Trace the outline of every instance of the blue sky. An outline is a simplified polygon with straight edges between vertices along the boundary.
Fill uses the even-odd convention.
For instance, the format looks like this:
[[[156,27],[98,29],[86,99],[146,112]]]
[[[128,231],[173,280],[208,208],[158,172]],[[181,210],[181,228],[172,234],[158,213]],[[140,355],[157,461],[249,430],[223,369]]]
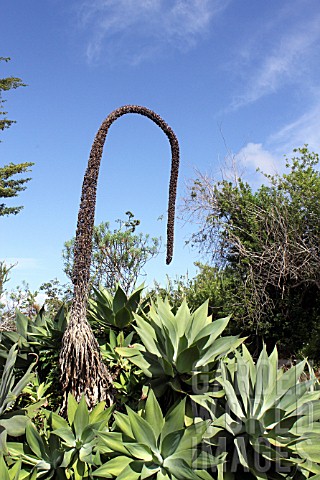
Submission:
[[[24,204],[24,209],[19,215],[1,219],[0,256],[10,262],[19,261],[12,273],[11,287],[25,279],[34,290],[43,282],[58,276],[63,282],[61,252],[64,241],[74,236],[83,176],[93,138],[102,121],[113,109],[125,104],[141,104],[153,109],[169,123],[180,139],[181,163],[178,205],[186,192],[185,185],[197,170],[218,175],[226,156],[235,155],[251,179],[256,166],[268,171],[283,168],[283,155],[306,143],[319,152],[320,126],[320,0],[157,0],[47,0],[37,1],[13,0],[1,6],[1,56],[10,56],[12,62],[0,64],[0,77],[19,76],[28,86],[6,94],[8,115],[18,123],[3,133],[0,148],[0,163],[35,161],[28,189],[11,204]],[[168,142],[160,130],[147,119],[132,115],[121,118],[112,126],[105,146],[98,189],[96,221],[121,219],[129,209],[141,220],[141,231],[164,238],[166,226],[158,217],[166,214],[170,153]],[[178,220],[173,263],[165,267],[165,253],[160,255],[146,267],[147,283],[152,284],[153,278],[164,280],[165,276],[196,272],[192,264],[199,257],[183,245],[192,228]]]

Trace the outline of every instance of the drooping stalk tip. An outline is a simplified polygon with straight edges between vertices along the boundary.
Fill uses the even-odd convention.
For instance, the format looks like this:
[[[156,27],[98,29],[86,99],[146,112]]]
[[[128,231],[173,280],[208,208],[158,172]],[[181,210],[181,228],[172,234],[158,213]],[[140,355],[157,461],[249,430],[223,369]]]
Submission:
[[[94,222],[96,195],[98,177],[103,148],[108,131],[114,121],[125,114],[132,113],[140,114],[149,118],[161,128],[170,141],[172,160],[169,190],[167,234],[167,248],[166,263],[170,264],[173,254],[174,228],[175,206],[179,165],[179,144],[176,136],[173,131],[161,117],[151,110],[141,106],[131,105],[127,105],[114,110],[104,121],[100,127],[94,140],[91,150],[87,169],[84,177],[75,244],[74,267],[73,282],[76,286],[81,272],[82,281],[89,282],[92,241]]]

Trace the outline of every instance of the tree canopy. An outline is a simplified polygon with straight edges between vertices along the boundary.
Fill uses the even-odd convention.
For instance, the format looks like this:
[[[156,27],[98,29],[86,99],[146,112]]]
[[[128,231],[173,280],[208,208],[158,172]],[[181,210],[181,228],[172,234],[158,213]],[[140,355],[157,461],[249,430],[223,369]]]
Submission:
[[[28,172],[33,163],[29,162],[15,164],[11,163],[0,166],[0,200],[17,197],[20,192],[26,189],[26,183],[30,181],[30,178],[17,178],[16,175],[22,174]],[[15,77],[0,78],[0,130],[2,131],[11,126],[16,121],[7,118],[7,112],[4,108],[4,103],[7,101],[2,98],[2,93],[25,85],[20,78]],[[8,206],[4,203],[0,203],[0,216],[2,216],[19,213],[23,207],[21,206]],[[0,61],[8,62],[11,59],[7,57],[0,57]]]
[[[139,226],[140,221],[134,218],[134,215],[128,211],[126,220],[117,220],[118,228],[111,229],[109,222],[103,222],[94,227],[93,238],[92,258],[90,270],[90,289],[93,285],[98,288],[100,285],[113,291],[118,283],[122,286],[123,290],[127,293],[132,290],[147,261],[159,253],[160,242],[158,238],[152,238],[147,234],[137,233],[135,229]],[[65,243],[63,252],[64,266],[64,270],[67,276],[71,279],[73,274],[74,256],[74,248],[75,238]]]

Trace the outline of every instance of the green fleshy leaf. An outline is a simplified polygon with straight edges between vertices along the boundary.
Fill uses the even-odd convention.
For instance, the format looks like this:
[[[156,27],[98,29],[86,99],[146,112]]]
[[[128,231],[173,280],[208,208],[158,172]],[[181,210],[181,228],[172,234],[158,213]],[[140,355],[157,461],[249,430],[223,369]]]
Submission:
[[[179,373],[189,373],[193,371],[195,369],[196,363],[199,359],[201,357],[199,349],[197,345],[192,345],[192,346],[186,349],[179,354],[176,361],[176,367]]]
[[[85,428],[89,423],[89,415],[88,408],[86,402],[85,396],[83,395],[78,406],[74,416],[74,420],[73,424],[75,432],[75,436],[77,440],[80,439]]]
[[[76,445],[76,439],[70,427],[66,428],[61,428],[53,430],[52,434],[56,435],[61,438],[66,445],[66,446],[71,447],[75,447]]]
[[[126,466],[119,475],[118,474],[117,480],[136,480],[140,479],[143,466],[143,464],[139,462],[132,462]]]
[[[36,456],[39,458],[46,459],[47,457],[45,450],[45,447],[42,439],[38,432],[33,424],[29,423],[26,427],[26,437],[28,445]]]
[[[1,480],[11,480],[9,475],[9,471],[5,463],[2,455],[0,455],[0,476]]]
[[[185,410],[186,398],[180,401],[169,410],[165,417],[165,422],[161,434],[161,445],[168,434],[175,432],[184,428],[184,422]]]
[[[148,462],[152,461],[153,457],[152,453],[149,447],[148,446],[136,443],[123,443],[123,445],[129,453],[129,454],[133,459],[137,459],[142,460],[146,462]]]
[[[132,459],[125,456],[119,456],[110,460],[104,464],[92,473],[93,476],[96,476],[104,478],[112,478],[119,475],[132,461]]]
[[[179,458],[174,458],[170,457],[166,459],[165,459],[163,464],[164,468],[168,469],[172,475],[179,480],[199,480],[199,478],[194,471],[187,464],[183,459]]]
[[[153,450],[157,450],[157,443],[155,433],[152,428],[148,423],[148,422],[141,417],[127,406],[127,413],[130,421],[131,427],[133,433],[135,438],[138,442],[151,447]]]
[[[74,421],[75,414],[76,412],[78,407],[78,403],[77,402],[71,393],[68,394],[67,405],[67,415],[70,426]]]
[[[145,419],[152,427],[156,437],[156,439],[159,437],[162,430],[164,424],[164,420],[161,409],[153,391],[150,388],[145,406]]]

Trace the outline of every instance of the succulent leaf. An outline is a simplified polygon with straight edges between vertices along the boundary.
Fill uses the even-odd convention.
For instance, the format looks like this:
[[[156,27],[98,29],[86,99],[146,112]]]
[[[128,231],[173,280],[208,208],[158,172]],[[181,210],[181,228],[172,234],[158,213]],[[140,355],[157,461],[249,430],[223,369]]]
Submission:
[[[278,357],[276,349],[268,356],[265,346],[255,365],[251,356],[244,345],[241,353],[237,351],[234,359],[225,359],[221,366],[221,377],[217,379],[225,393],[225,412],[217,418],[213,418],[211,438],[204,441],[218,448],[221,442],[228,442],[229,459],[236,457],[243,468],[248,469],[256,479],[280,479],[281,475],[276,473],[286,466],[290,479],[298,467],[300,473],[296,478],[309,478],[302,475],[302,471],[307,469],[306,462],[311,462],[313,471],[320,462],[320,429],[317,424],[320,417],[320,409],[318,405],[320,398],[320,390],[314,390],[315,379],[303,382],[299,380],[306,364],[304,361],[285,373],[278,366]],[[270,462],[267,473],[262,468],[263,462]],[[226,472],[231,471],[231,464],[227,464]],[[316,406],[313,413],[312,405]]]
[[[134,478],[141,480],[146,478],[177,480],[187,479],[198,480],[205,477],[198,476],[192,464],[199,456],[198,445],[202,442],[203,436],[209,427],[210,421],[200,421],[187,427],[185,425],[185,399],[174,405],[164,417],[159,404],[151,389],[140,416],[127,407],[127,415],[116,413],[115,418],[116,430],[107,433],[101,432],[96,432],[100,440],[99,446],[105,445],[112,450],[114,458],[108,461],[96,470],[92,475],[107,478],[116,476],[117,479]],[[205,456],[199,458],[199,465],[205,464]],[[211,465],[217,460],[211,457]],[[224,461],[218,458],[217,463]],[[115,458],[122,459],[117,462]]]
[[[174,316],[168,301],[158,298],[157,303],[152,303],[149,313],[143,317],[135,314],[135,329],[140,338],[141,344],[136,343],[132,347],[115,348],[118,353],[140,368],[151,381],[151,385],[157,396],[163,395],[166,390],[173,390],[177,395],[173,398],[178,398],[182,395],[195,395],[212,391],[220,359],[234,351],[245,340],[236,336],[222,337],[220,336],[227,326],[229,321],[229,317],[214,321],[207,314],[207,301],[193,313],[191,313],[185,300]]]

